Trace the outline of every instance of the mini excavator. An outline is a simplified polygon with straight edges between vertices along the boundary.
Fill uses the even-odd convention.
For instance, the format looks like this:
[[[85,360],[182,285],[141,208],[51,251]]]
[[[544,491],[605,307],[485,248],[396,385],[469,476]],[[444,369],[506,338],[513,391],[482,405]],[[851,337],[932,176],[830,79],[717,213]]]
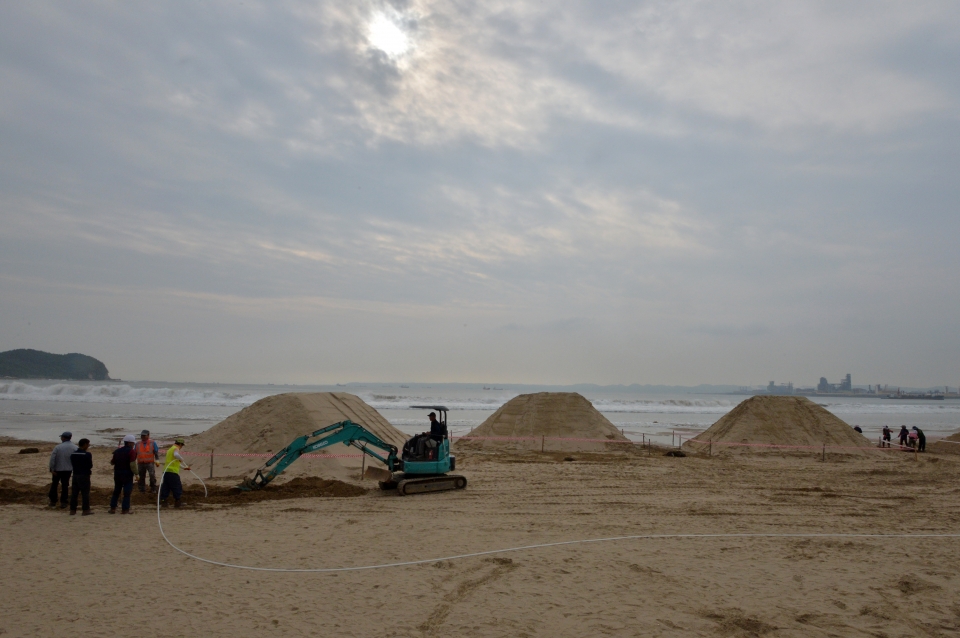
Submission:
[[[394,489],[401,495],[464,489],[468,483],[466,477],[448,473],[456,469],[456,457],[451,455],[446,423],[447,408],[440,406],[410,406],[435,410],[441,414],[442,439],[427,433],[416,435],[405,443],[402,451],[381,439],[361,425],[348,420],[338,422],[297,438],[264,463],[251,478],[246,479],[237,487],[244,491],[259,490],[268,484],[301,456],[323,449],[337,443],[355,447],[365,454],[383,463],[387,468],[366,467],[365,477],[378,479],[380,488],[385,491]]]

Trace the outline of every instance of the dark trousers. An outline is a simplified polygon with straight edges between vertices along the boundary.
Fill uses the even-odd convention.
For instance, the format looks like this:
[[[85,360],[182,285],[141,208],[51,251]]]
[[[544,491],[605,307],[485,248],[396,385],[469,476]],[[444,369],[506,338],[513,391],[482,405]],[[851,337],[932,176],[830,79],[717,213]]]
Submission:
[[[89,503],[91,484],[91,479],[90,475],[75,475],[73,479],[70,502],[70,508],[74,513],[77,509],[78,503],[78,496],[82,496],[82,511],[90,511],[90,503]]]
[[[70,478],[72,473],[71,471],[58,471],[53,474],[52,483],[49,493],[49,500],[51,505],[56,505],[57,499],[58,484],[62,484],[60,496],[60,503],[65,506],[68,503]]]
[[[918,440],[918,451],[925,451],[925,444],[926,442],[925,437],[920,437]]]
[[[114,481],[115,485],[110,504],[110,509],[116,509],[120,497],[121,489],[123,493],[122,510],[127,512],[130,508],[130,500],[133,487],[133,475],[126,477],[114,477]]]
[[[181,500],[183,490],[181,480],[179,474],[167,472],[163,476],[160,491],[160,500],[165,501],[171,492],[176,502]]]

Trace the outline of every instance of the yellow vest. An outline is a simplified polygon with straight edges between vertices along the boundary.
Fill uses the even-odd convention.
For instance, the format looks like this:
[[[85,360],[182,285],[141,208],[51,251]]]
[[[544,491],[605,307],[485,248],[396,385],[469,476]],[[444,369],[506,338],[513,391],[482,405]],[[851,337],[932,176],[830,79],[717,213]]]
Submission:
[[[180,470],[181,462],[174,458],[174,453],[180,449],[174,444],[166,451],[165,471],[172,474],[179,474]]]

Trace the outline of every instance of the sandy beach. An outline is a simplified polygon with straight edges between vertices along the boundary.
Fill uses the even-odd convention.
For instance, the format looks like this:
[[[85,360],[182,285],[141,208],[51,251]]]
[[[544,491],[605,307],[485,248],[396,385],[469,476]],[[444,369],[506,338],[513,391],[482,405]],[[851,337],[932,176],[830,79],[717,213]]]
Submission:
[[[12,636],[246,635],[272,629],[291,636],[713,636],[941,636],[960,632],[959,581],[954,567],[960,557],[960,538],[698,538],[644,539],[544,548],[414,566],[332,574],[254,572],[207,565],[178,554],[160,537],[154,508],[142,502],[129,517],[107,515],[106,503],[94,501],[95,517],[80,517],[44,507],[48,442],[37,455],[17,455],[24,442],[6,440],[0,448],[0,480],[35,485],[35,500],[0,505],[0,566],[8,581],[0,606],[0,633]],[[460,451],[459,468],[471,481],[466,491],[405,497],[372,489],[357,497],[301,497],[239,505],[217,503],[162,513],[171,542],[208,559],[260,567],[325,568],[424,559],[531,544],[624,535],[690,533],[956,533],[960,528],[960,464],[956,456],[892,454],[864,458],[799,456],[673,458],[641,452],[616,454]],[[95,449],[95,486],[110,487],[106,449]],[[199,501],[196,479],[187,474],[188,500]],[[232,479],[215,479],[210,485],[230,486]]]

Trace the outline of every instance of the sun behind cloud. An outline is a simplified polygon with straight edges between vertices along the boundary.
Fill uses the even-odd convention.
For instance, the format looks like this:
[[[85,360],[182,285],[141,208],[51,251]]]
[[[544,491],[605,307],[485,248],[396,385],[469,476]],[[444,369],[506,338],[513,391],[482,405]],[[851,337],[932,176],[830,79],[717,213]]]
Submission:
[[[374,13],[368,26],[368,39],[371,46],[392,58],[398,58],[409,52],[412,47],[411,39],[398,20],[382,12]]]

